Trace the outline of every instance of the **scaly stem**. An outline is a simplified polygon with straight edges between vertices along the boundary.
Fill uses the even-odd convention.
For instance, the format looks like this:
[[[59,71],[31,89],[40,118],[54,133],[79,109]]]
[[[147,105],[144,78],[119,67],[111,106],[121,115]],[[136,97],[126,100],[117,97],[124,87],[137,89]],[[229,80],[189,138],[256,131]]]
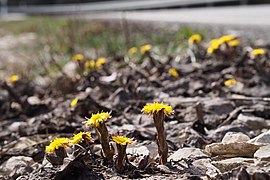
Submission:
[[[118,173],[122,173],[124,170],[124,165],[126,161],[126,149],[127,145],[123,145],[117,144],[117,148],[118,154],[115,164],[115,167]]]
[[[96,131],[100,142],[102,147],[103,152],[106,160],[112,160],[113,158],[114,152],[113,148],[111,148],[109,141],[109,135],[106,125],[104,123],[100,123],[98,127],[96,127]]]
[[[157,137],[158,151],[160,158],[160,164],[165,165],[167,161],[168,151],[168,146],[166,140],[166,133],[164,127],[164,118],[165,116],[163,110],[162,110],[158,112],[153,114],[154,123],[156,127],[157,131]]]

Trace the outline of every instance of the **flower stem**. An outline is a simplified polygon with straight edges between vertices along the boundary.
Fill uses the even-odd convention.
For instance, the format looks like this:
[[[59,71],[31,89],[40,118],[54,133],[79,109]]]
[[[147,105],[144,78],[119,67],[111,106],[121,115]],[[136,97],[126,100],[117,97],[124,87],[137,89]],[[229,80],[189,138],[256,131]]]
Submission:
[[[123,145],[117,144],[117,148],[118,154],[115,164],[116,171],[119,173],[122,173],[124,170],[124,166],[126,159],[126,149],[127,145]]]
[[[158,112],[153,114],[154,123],[156,127],[157,131],[157,137],[158,151],[160,158],[160,164],[164,165],[165,164],[167,163],[168,150],[168,146],[166,140],[166,133],[164,127],[164,116],[165,118],[164,111],[162,110]]]

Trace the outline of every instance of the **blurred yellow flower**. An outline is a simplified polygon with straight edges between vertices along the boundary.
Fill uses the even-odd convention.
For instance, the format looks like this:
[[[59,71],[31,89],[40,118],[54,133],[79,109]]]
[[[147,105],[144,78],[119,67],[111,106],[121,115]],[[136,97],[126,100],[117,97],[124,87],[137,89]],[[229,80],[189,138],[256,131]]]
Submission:
[[[84,58],[85,57],[81,54],[77,54],[72,57],[72,61],[77,62],[78,61],[82,61]]]
[[[19,76],[17,75],[11,75],[8,80],[8,82],[13,83],[19,80]]]
[[[225,86],[228,87],[232,85],[238,84],[236,83],[238,82],[234,79],[228,79],[230,80],[226,80],[224,83]]]
[[[196,34],[192,35],[188,40],[188,43],[191,44],[196,44],[200,43],[202,38],[200,34]]]
[[[133,47],[128,50],[128,54],[131,56],[133,56],[137,53],[138,49],[137,47]]]
[[[70,105],[71,107],[75,107],[77,105],[78,99],[79,98],[75,98],[71,101]]]
[[[73,145],[80,143],[84,140],[86,140],[90,142],[93,140],[90,133],[86,132],[79,132],[78,134],[74,134],[74,135],[72,139],[71,141],[70,139],[70,143]]]
[[[141,54],[145,54],[145,53],[150,51],[152,47],[150,44],[145,45],[141,46],[140,50]]]
[[[84,68],[87,69],[94,69],[95,67],[95,61],[93,60],[87,60],[84,64]]]
[[[251,55],[256,56],[267,54],[265,53],[267,52],[263,49],[255,49],[251,51]]]
[[[98,58],[95,64],[97,69],[98,69],[107,62],[107,58]]]
[[[239,46],[240,45],[240,41],[237,39],[230,41],[228,43],[229,46],[234,47]]]
[[[45,150],[46,152],[47,153],[51,153],[55,151],[57,149],[61,147],[66,148],[68,145],[69,147],[70,140],[67,138],[57,138],[53,141],[51,141],[51,142],[48,147],[47,145]]]
[[[219,49],[222,43],[223,42],[218,39],[214,39],[212,40],[211,40],[209,44],[210,44],[207,50],[208,55],[209,54],[212,54],[217,50]]]
[[[169,74],[174,77],[177,78],[179,77],[179,74],[176,69],[172,68],[171,67],[168,71]]]
[[[92,114],[91,118],[87,118],[86,116],[86,124],[88,127],[92,127],[93,126],[98,127],[100,123],[102,123],[108,119],[108,118],[112,118],[111,117],[110,113],[106,112],[101,112],[103,113]]]
[[[223,43],[228,43],[228,42],[236,39],[236,36],[232,35],[225,35],[219,38],[219,40]]]
[[[169,115],[173,114],[175,112],[172,109],[172,107],[168,105],[165,105],[162,103],[155,102],[151,104],[147,104],[143,107],[142,111],[143,113],[151,115],[155,113],[159,113],[158,112],[163,110],[164,114],[168,116]]]
[[[118,144],[123,145],[131,144],[132,143],[132,139],[124,136],[112,136],[113,141]]]

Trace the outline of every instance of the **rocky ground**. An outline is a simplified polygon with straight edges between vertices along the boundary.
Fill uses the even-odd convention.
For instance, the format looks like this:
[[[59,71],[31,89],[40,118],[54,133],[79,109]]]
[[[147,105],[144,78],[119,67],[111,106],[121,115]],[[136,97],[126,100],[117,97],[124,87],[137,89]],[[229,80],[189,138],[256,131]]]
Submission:
[[[270,110],[270,84],[269,77],[270,65],[267,53],[256,57],[251,56],[251,50],[259,47],[250,47],[248,43],[231,49],[225,47],[212,55],[206,54],[206,44],[202,43],[191,47],[181,58],[172,56],[160,57],[155,54],[155,47],[151,48],[148,52],[140,56],[129,55],[108,57],[106,63],[100,68],[94,68],[85,72],[77,62],[70,62],[60,69],[58,79],[53,83],[43,85],[37,84],[33,81],[22,78],[15,82],[1,81],[0,108],[0,133],[1,155],[0,178],[5,179],[125,179],[131,178],[152,179],[258,179],[270,179]],[[101,148],[95,131],[86,127],[83,123],[86,118],[99,111],[110,111],[112,116],[106,123],[111,134],[120,134],[134,139],[133,144],[128,145],[127,152],[128,161],[122,174],[117,174],[112,163],[104,163],[100,153]],[[94,141],[89,147],[89,151],[81,152],[75,156],[69,149],[69,157],[65,159],[63,165],[53,166],[45,159],[45,146],[56,137],[71,137],[76,133],[82,131],[91,132]],[[169,148],[168,164],[164,165],[158,165],[158,148],[156,142],[156,130],[152,119],[140,111],[144,105],[153,102],[163,102],[173,107],[174,114],[165,118],[165,126]],[[75,97],[79,102],[74,106],[69,105]],[[169,68],[174,68],[179,74],[168,73]],[[224,82],[233,79],[237,81],[228,85]],[[258,46],[268,51],[268,45]]]

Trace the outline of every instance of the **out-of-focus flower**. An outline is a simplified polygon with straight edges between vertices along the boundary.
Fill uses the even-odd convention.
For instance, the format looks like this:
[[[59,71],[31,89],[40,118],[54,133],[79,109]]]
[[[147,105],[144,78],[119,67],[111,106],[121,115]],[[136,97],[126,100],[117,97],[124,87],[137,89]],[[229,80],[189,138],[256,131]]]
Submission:
[[[86,141],[92,142],[93,139],[92,138],[90,133],[86,132],[79,132],[78,134],[74,134],[73,138],[72,139],[71,141],[70,139],[70,143],[73,145],[81,143],[83,140],[88,140]]]
[[[137,47],[133,47],[128,50],[128,54],[131,56],[133,56],[137,53],[138,49]]]
[[[196,44],[200,43],[202,38],[200,34],[196,34],[192,35],[188,40],[188,43],[191,44]]]
[[[154,113],[158,113],[159,111],[163,110],[165,115],[170,115],[174,113],[174,111],[173,111],[171,106],[163,104],[164,103],[162,103],[155,102],[151,104],[147,104],[143,107],[142,112],[146,114],[153,115]]]
[[[146,44],[146,45],[141,46],[140,50],[141,54],[145,54],[145,53],[150,51],[152,47],[150,44]]]
[[[208,55],[209,54],[212,54],[217,50],[219,49],[222,43],[223,42],[218,39],[214,39],[210,41],[210,45],[207,50]]]
[[[240,45],[240,41],[237,39],[231,41],[229,41],[228,44],[230,47],[236,47]]]
[[[112,118],[111,117],[110,113],[106,112],[104,112],[100,113],[92,114],[91,118],[87,118],[86,116],[86,124],[88,127],[92,127],[93,126],[98,127],[100,123],[102,123],[108,119],[108,118]]]
[[[17,75],[11,75],[8,80],[9,83],[13,83],[18,81],[19,80],[19,76]]]
[[[96,61],[95,65],[97,69],[98,69],[107,62],[107,58],[103,58],[105,57],[101,58],[98,58]]]
[[[71,102],[70,105],[71,107],[75,107],[76,106],[78,102],[78,98],[74,98]]]
[[[219,40],[223,43],[228,43],[228,42],[236,39],[236,36],[232,35],[225,35],[219,38]]]
[[[55,151],[55,150],[60,148],[61,147],[65,148],[69,146],[70,140],[67,138],[56,138],[55,140],[51,141],[50,145],[48,146],[46,146],[46,153],[51,153]]]
[[[93,60],[87,60],[84,64],[84,68],[87,69],[94,69],[95,67],[95,61]]]
[[[84,57],[82,54],[77,54],[72,57],[72,61],[76,62],[81,61],[85,58]]]
[[[168,71],[169,74],[174,77],[177,78],[179,77],[179,74],[176,69],[172,68],[171,67]]]
[[[266,51],[265,50],[260,48],[261,49],[256,49],[252,50],[250,54],[253,56],[256,56],[254,57],[266,54]]]
[[[131,144],[132,143],[132,139],[130,138],[128,138],[124,136],[112,136],[113,141],[117,143],[117,144],[124,145]]]
[[[224,83],[225,86],[228,87],[232,85],[238,84],[236,83],[238,82],[234,79],[228,79],[230,80],[226,80]]]

